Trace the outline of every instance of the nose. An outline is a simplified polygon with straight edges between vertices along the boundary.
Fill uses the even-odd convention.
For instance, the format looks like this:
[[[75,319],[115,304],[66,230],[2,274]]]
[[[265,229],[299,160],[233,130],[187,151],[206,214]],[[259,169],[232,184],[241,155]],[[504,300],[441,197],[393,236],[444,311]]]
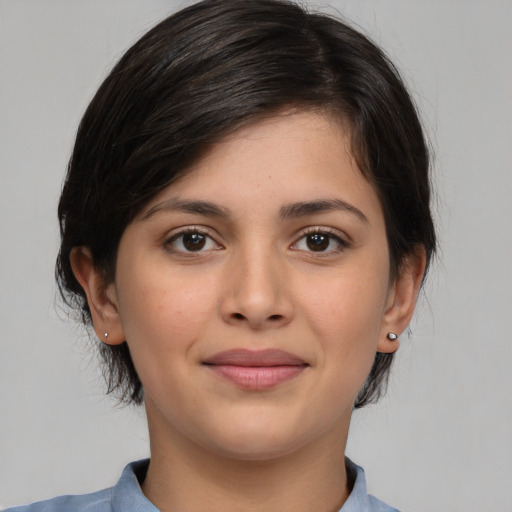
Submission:
[[[271,254],[271,251],[251,251],[251,254],[240,255],[240,257],[230,263],[225,282],[226,286],[221,308],[222,319],[226,322],[233,325],[245,325],[254,330],[259,330],[282,327],[290,322],[293,316],[293,304],[290,291],[290,287],[282,264],[277,256]]]

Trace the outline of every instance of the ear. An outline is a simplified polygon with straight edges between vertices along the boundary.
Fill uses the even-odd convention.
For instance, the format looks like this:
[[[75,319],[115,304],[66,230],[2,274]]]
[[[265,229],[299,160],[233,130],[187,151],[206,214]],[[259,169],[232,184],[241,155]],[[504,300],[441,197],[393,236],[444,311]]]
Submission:
[[[383,353],[393,353],[398,349],[399,344],[398,340],[392,340],[388,339],[388,333],[393,333],[399,336],[408,326],[412,317],[416,304],[419,291],[425,270],[426,262],[426,256],[424,248],[420,246],[415,253],[407,256],[401,267],[399,274],[390,287],[378,342],[377,351]]]
[[[76,278],[84,290],[92,317],[93,324],[96,334],[101,341],[109,345],[118,345],[125,341],[124,331],[118,309],[114,285],[106,286],[102,274],[94,264],[91,252],[87,247],[76,247],[72,249],[70,256],[71,267]]]

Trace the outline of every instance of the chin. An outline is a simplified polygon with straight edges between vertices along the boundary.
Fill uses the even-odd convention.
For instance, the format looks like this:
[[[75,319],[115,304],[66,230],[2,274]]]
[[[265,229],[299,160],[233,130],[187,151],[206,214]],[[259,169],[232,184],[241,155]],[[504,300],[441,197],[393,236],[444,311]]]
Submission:
[[[252,436],[237,440],[230,439],[228,443],[216,446],[221,455],[234,460],[252,462],[261,462],[274,460],[285,457],[299,449],[302,445],[302,443],[286,441],[281,443],[278,439],[270,439],[266,436]]]
[[[232,421],[228,427],[212,434],[209,445],[214,446],[213,450],[227,458],[244,461],[269,461],[284,457],[300,449],[317,436],[312,432],[305,430],[298,432],[296,425],[286,425],[281,422],[270,422],[266,424],[260,421],[256,423],[242,424]]]

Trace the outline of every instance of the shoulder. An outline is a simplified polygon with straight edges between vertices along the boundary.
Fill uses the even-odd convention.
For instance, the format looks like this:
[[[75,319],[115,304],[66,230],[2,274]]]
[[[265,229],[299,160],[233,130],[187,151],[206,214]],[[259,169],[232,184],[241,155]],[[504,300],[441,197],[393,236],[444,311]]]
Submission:
[[[347,501],[339,512],[399,512],[397,509],[390,506],[379,500],[367,492],[366,480],[364,470],[359,466],[355,464],[346,457],[346,464],[347,472],[351,481],[353,482],[352,491]]]
[[[93,512],[111,512],[112,494],[112,489],[105,489],[105,490],[85,495],[76,495],[62,496],[48,500],[38,502],[25,506],[10,508],[3,512]]]
[[[368,495],[370,507],[369,511],[374,512],[399,512],[399,510],[386,504],[378,499],[371,495]]]
[[[127,464],[119,480],[115,486],[92,494],[63,496],[25,506],[10,508],[3,512],[123,512],[127,511],[148,512],[158,512],[158,509],[151,504],[143,494],[139,484],[144,478],[150,460],[144,460]]]

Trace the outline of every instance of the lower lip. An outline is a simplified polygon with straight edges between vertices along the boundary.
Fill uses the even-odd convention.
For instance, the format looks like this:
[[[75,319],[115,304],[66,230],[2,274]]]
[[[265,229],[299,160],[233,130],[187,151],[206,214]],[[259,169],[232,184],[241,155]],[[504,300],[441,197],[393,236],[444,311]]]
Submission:
[[[306,367],[301,365],[283,366],[272,366],[258,367],[227,365],[209,365],[209,368],[217,374],[226,379],[231,381],[241,388],[245,389],[258,391],[272,388],[299,375]]]

